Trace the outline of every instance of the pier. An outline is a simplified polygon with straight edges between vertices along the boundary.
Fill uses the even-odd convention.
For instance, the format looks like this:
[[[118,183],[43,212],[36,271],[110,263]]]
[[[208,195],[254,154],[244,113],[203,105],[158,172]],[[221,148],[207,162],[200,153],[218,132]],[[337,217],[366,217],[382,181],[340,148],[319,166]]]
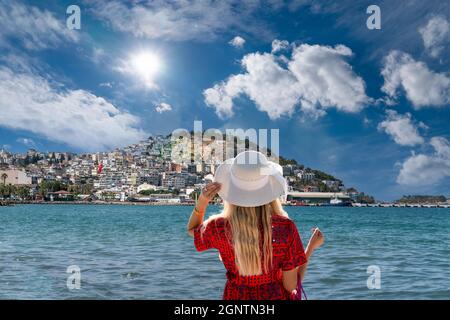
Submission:
[[[450,208],[450,204],[445,203],[439,204],[415,204],[393,203],[376,203],[372,204],[356,203],[352,203],[353,208],[354,207],[369,207],[373,208],[377,207],[388,208]]]

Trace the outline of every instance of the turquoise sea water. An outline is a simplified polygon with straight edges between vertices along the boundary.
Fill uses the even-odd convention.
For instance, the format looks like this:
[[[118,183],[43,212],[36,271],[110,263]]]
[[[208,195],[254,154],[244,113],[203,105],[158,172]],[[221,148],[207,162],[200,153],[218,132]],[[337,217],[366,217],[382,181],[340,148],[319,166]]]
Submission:
[[[225,281],[224,269],[215,250],[197,254],[192,240],[184,230],[192,207],[47,205],[19,205],[14,207],[0,207],[0,299],[220,299]],[[450,299],[450,209],[390,208],[328,208],[286,207],[290,216],[296,223],[305,245],[309,236],[311,227],[317,225],[322,229],[326,237],[325,245],[315,253],[309,266],[304,285],[309,299]],[[381,269],[381,290],[368,290],[367,285],[367,268],[372,264]],[[67,289],[67,268],[72,264],[81,268],[81,289]],[[220,207],[211,207],[209,212],[218,212]]]

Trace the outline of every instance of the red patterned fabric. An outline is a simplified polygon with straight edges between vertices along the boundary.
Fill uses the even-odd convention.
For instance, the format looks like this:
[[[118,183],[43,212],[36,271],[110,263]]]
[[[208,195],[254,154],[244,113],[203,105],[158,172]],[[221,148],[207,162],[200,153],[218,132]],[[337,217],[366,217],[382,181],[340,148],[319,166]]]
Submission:
[[[214,248],[219,251],[222,261],[227,271],[227,281],[223,295],[223,299],[228,300],[288,300],[291,296],[284,288],[282,284],[282,271],[287,271],[299,266],[307,262],[300,236],[294,222],[288,218],[276,215],[272,217],[272,226],[273,264],[271,270],[265,274],[254,276],[240,276],[236,267],[230,226],[224,218],[218,218],[208,223],[205,230],[201,233],[202,225],[194,229],[194,243],[197,250],[202,251]],[[260,247],[262,248],[263,231],[261,226]]]

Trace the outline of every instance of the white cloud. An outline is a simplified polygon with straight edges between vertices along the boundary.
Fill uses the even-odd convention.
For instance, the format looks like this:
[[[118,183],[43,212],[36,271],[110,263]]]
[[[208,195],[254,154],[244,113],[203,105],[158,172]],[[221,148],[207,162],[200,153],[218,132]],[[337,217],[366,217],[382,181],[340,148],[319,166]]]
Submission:
[[[104,83],[100,83],[99,86],[102,87],[112,88],[114,84],[114,82],[102,82]]]
[[[33,140],[29,138],[18,138],[16,141],[29,147],[35,147],[36,145],[34,141],[35,140]]]
[[[426,49],[430,56],[437,58],[445,48],[445,45],[449,43],[450,35],[450,27],[449,23],[445,17],[439,15],[431,18],[426,25],[420,28],[419,31],[422,36],[423,42]]]
[[[167,112],[172,110],[172,106],[168,104],[163,102],[164,103],[161,103],[155,106],[155,110],[159,113]]]
[[[280,40],[276,39],[272,41],[272,53],[277,53],[277,52],[285,50],[289,48],[289,42],[286,40]]]
[[[233,100],[241,95],[245,95],[254,102],[259,110],[267,113],[271,119],[276,119],[283,115],[291,115],[297,106],[307,115],[317,117],[325,114],[327,108],[335,108],[341,111],[350,112],[359,112],[370,99],[365,95],[365,84],[362,78],[356,75],[345,59],[353,54],[348,47],[341,45],[334,47],[304,44],[293,49],[292,58],[285,61],[287,69],[280,64],[280,57],[269,53],[252,53],[245,56],[241,62],[245,72],[241,74],[232,75],[226,80],[207,89],[203,92],[206,104],[216,109],[216,113],[223,118],[233,115]]]
[[[446,158],[450,159],[450,144],[448,140],[443,137],[435,137],[431,139],[430,144],[435,150],[437,155]]]
[[[257,16],[256,12],[281,8],[279,6],[271,5],[271,1],[215,0],[189,0],[177,1],[157,0],[126,3],[116,0],[104,1],[96,0],[88,2],[92,13],[100,19],[104,21],[115,30],[130,33],[137,37],[178,41],[188,41],[192,40],[209,41],[228,32],[237,32],[242,31],[264,37],[272,34],[267,27]]]
[[[417,109],[434,106],[443,106],[450,103],[450,79],[445,73],[437,73],[430,70],[425,63],[416,61],[408,54],[398,51],[392,51],[385,59],[384,67],[381,73],[384,78],[384,84],[381,90],[393,98],[398,98],[400,88],[406,93],[406,97],[412,102],[413,106]]]
[[[104,49],[99,47],[93,47],[90,54],[89,58],[95,63],[97,64],[101,62],[105,59],[107,55]]]
[[[229,44],[237,48],[242,48],[244,45],[246,41],[245,39],[239,36],[235,36],[229,43]]]
[[[136,142],[146,136],[145,132],[137,128],[139,119],[125,111],[121,111],[112,104],[104,99],[84,90],[64,90],[62,84],[49,81],[40,75],[29,72],[18,72],[7,67],[0,67],[0,125],[10,129],[24,130],[44,137],[49,140],[67,144],[85,151],[104,150]]]
[[[446,139],[442,137],[435,137],[431,139],[430,144],[434,149],[434,153],[430,155],[420,154],[416,155],[414,154],[405,161],[402,165],[397,180],[398,184],[409,186],[428,186],[437,184],[450,176],[450,142]]]
[[[412,146],[419,145],[424,143],[424,139],[420,134],[418,129],[427,127],[422,123],[417,124],[413,123],[410,112],[403,115],[398,114],[395,110],[386,110],[387,118],[378,125],[378,129],[385,132],[392,137],[397,144],[404,146]]]
[[[55,47],[67,41],[77,42],[79,38],[76,31],[68,29],[65,24],[65,19],[57,18],[49,10],[42,10],[34,6],[28,5],[13,1],[0,0],[0,45],[6,46],[11,45],[10,41],[15,40],[21,42],[26,49],[37,50]]]

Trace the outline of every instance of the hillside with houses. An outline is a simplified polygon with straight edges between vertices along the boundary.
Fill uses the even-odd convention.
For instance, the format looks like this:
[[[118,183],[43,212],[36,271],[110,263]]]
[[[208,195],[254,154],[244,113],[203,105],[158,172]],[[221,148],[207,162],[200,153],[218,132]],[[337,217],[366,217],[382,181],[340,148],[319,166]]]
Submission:
[[[158,135],[128,146],[108,152],[83,153],[79,154],[68,152],[43,152],[31,149],[24,154],[13,153],[0,149],[0,199],[14,201],[38,202],[82,201],[87,202],[136,202],[184,204],[191,204],[205,184],[210,180],[219,163],[215,161],[195,163],[174,163],[171,155],[174,144],[169,136]],[[278,161],[288,182],[291,198],[299,197],[307,202],[322,201],[329,201],[332,196],[342,197],[350,201],[372,203],[374,199],[353,188],[346,188],[343,181],[319,170],[306,167],[295,160],[286,159],[280,156]],[[207,148],[211,141],[203,141],[203,148]],[[249,148],[248,142],[245,147]]]

